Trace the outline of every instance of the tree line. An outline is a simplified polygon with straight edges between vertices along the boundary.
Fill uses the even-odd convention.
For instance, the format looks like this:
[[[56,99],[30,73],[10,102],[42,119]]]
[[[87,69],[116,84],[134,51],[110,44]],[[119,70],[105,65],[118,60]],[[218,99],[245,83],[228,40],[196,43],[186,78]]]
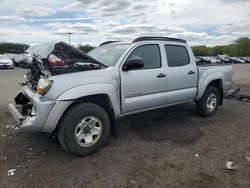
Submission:
[[[233,42],[233,44],[217,46],[212,47],[208,47],[204,45],[195,46],[191,46],[193,51],[195,56],[214,56],[219,55],[240,56],[250,56],[250,39],[247,37],[243,37]],[[0,43],[0,54],[9,53],[23,53],[29,46],[28,44],[16,43],[12,43],[2,42],[4,43]],[[79,49],[86,53],[95,48],[96,47],[86,44],[88,45],[81,45],[77,46]]]
[[[30,45],[19,43],[13,43],[4,42],[0,43],[0,54],[9,53],[16,53],[14,54],[24,53],[25,51],[29,46]]]
[[[217,46],[212,47],[208,47],[204,45],[196,46],[192,46],[192,49],[195,56],[214,56],[219,55],[238,56],[238,57],[245,56],[250,56],[250,40],[248,37],[244,37],[236,40],[233,44]]]

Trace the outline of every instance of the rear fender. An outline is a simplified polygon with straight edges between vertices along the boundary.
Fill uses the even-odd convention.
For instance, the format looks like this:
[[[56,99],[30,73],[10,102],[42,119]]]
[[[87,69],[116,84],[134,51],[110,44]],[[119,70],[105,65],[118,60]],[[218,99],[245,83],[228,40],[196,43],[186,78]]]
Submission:
[[[216,73],[213,73],[208,76],[207,77],[202,75],[200,78],[198,86],[198,93],[195,99],[196,100],[197,100],[201,99],[206,89],[211,82],[215,80],[219,80],[218,79],[222,81],[222,86],[224,91],[225,85],[224,86],[225,82],[225,79],[223,74],[219,72]]]

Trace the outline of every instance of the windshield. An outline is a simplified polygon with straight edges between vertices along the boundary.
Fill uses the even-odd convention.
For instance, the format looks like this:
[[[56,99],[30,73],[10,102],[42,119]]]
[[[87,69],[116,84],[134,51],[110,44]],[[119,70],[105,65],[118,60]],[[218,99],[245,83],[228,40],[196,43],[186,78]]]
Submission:
[[[117,44],[110,44],[101,46],[94,49],[87,54],[89,55],[100,62],[106,65],[107,66],[114,66],[118,60],[125,51],[129,46],[129,44],[119,44],[115,43]]]

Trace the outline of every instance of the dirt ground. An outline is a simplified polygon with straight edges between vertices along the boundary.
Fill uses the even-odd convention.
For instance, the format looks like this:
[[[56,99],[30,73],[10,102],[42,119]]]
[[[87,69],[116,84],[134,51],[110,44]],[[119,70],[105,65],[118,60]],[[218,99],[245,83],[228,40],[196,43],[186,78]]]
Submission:
[[[8,111],[7,104],[12,101],[19,87],[17,81],[22,80],[25,70],[17,69],[15,70],[0,70],[0,187],[103,187],[214,187],[250,187],[250,162],[245,158],[250,156],[250,103],[228,100],[224,100],[224,105],[220,107],[215,117],[209,118],[204,118],[197,116],[191,104],[187,104],[131,116],[121,120],[117,123],[118,139],[110,137],[107,143],[99,152],[84,158],[74,157],[63,150],[54,136],[41,133],[23,133],[14,127],[17,126]],[[241,87],[243,94],[250,95],[250,64],[234,65],[234,87]],[[233,161],[237,167],[234,171],[226,169],[225,165],[227,161]],[[12,177],[7,175],[9,169],[17,169]]]

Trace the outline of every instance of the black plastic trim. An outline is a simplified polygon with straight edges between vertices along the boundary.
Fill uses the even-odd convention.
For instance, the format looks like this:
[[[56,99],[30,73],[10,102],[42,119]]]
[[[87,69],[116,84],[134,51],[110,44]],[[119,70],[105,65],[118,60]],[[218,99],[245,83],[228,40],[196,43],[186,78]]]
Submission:
[[[143,41],[157,40],[162,41],[166,41],[177,42],[186,43],[186,41],[182,39],[173,38],[167,37],[162,37],[146,36],[141,36],[143,37],[139,37],[135,39],[134,39],[132,43]]]
[[[102,43],[98,46],[101,46],[112,43],[119,42],[121,41],[106,41]]]

